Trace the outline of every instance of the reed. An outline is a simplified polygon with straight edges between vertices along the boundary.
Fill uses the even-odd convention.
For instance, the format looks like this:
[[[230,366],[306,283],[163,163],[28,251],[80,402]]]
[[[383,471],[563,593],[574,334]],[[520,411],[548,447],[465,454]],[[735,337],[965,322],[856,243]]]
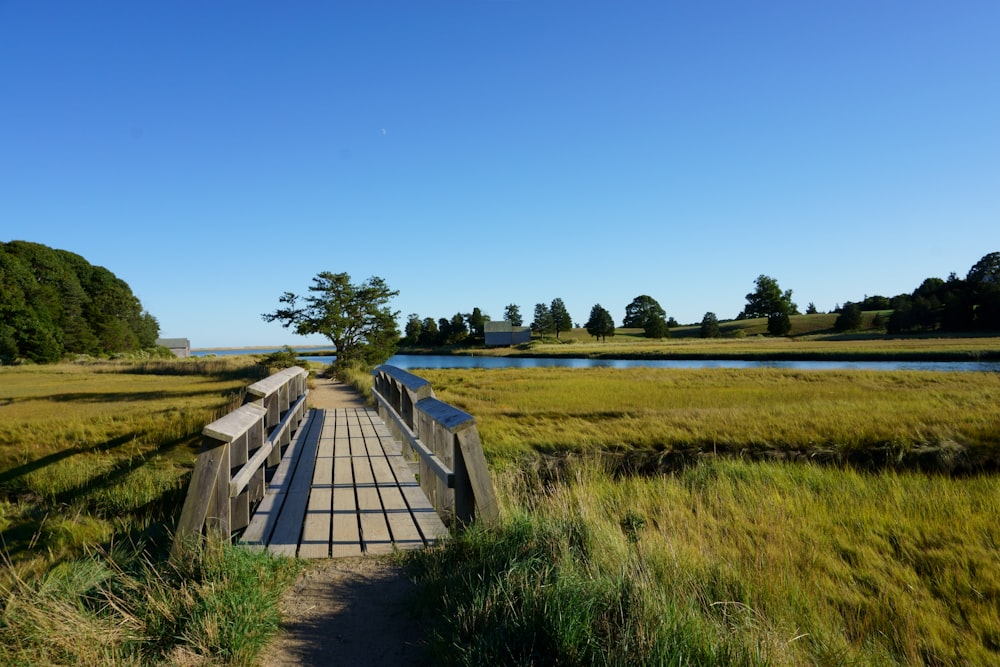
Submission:
[[[777,369],[596,369],[418,370],[419,375],[429,380],[440,398],[476,416],[487,455],[495,464],[531,453],[613,452],[654,462],[683,454],[685,461],[703,454],[730,454],[755,457],[790,456],[886,465],[897,461],[939,469],[997,467],[996,424],[1000,414],[1000,375],[989,373],[834,371],[793,371]]]
[[[443,611],[435,644],[446,664],[594,664],[955,665],[1000,663],[1000,561],[997,557],[1000,529],[995,519],[1000,508],[1000,481],[997,477],[952,478],[888,471],[874,474],[802,464],[714,460],[671,475],[620,477],[592,458],[572,463],[559,483],[540,484],[527,467],[504,469],[497,478],[505,519],[496,531],[473,530],[439,549],[412,556],[416,576],[428,586]]]
[[[5,557],[25,574],[46,572],[50,564],[79,555],[87,548],[117,539],[165,540],[199,446],[202,427],[241,401],[242,389],[262,372],[250,359],[231,359],[80,363],[49,366],[26,366],[0,369],[0,522]]]

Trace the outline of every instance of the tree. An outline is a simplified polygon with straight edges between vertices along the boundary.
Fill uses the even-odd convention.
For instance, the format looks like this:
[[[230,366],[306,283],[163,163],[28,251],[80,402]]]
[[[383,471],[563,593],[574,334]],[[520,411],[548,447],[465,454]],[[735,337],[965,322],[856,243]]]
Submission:
[[[523,319],[519,307],[515,304],[508,304],[505,309],[504,314],[504,320],[509,322],[514,326],[523,326]]]
[[[806,309],[805,314],[808,315],[813,315],[818,314],[818,310],[813,302],[809,302]]]
[[[706,312],[701,323],[700,334],[702,338],[717,338],[721,336],[721,331],[718,319],[714,312]]]
[[[798,314],[797,306],[792,300],[792,290],[782,292],[776,280],[768,276],[762,274],[755,280],[756,290],[746,295],[747,305],[743,312],[744,317],[748,319],[766,317],[768,321],[767,328],[769,333],[773,335],[786,335],[791,329],[790,315]]]
[[[468,324],[468,329],[471,337],[481,341],[485,340],[485,323],[490,320],[489,315],[484,315],[479,307],[475,307],[471,313],[465,316]]]
[[[626,312],[622,326],[625,328],[644,328],[648,320],[652,315],[666,321],[666,314],[664,310],[656,300],[647,295],[641,295],[634,298],[630,304],[626,307]]]
[[[304,305],[299,306],[300,296],[287,291],[278,299],[282,305],[273,312],[261,315],[266,322],[278,321],[286,328],[291,328],[299,335],[321,334],[332,342],[337,352],[335,368],[340,370],[351,364],[373,367],[384,362],[395,353],[400,337],[396,320],[398,313],[391,311],[387,304],[391,298],[398,295],[398,291],[391,290],[382,278],[373,277],[355,286],[347,273],[322,272],[313,278],[313,284],[308,288],[311,294],[303,299]]]
[[[462,342],[468,337],[469,333],[465,318],[461,313],[455,313],[449,322],[448,343],[455,344]]]
[[[561,331],[566,331],[572,329],[572,320],[561,298],[555,298],[551,303],[549,311],[551,315],[553,327],[557,340]]]
[[[588,334],[606,341],[608,335],[614,336],[615,332],[614,321],[610,313],[599,304],[595,304],[590,311],[590,316],[585,326]]]
[[[846,302],[841,312],[836,319],[834,325],[834,329],[839,332],[843,332],[858,329],[862,323],[862,311],[860,305],[852,302]]]
[[[417,313],[412,313],[408,316],[405,328],[405,341],[407,345],[417,345],[420,341],[423,330],[423,322]]]
[[[537,303],[534,309],[534,319],[531,325],[531,329],[536,333],[540,334],[544,334],[553,332],[555,327],[551,312],[549,306],[543,303]]]
[[[433,318],[429,317],[423,320],[419,340],[420,344],[426,346],[433,346],[440,344],[440,333],[437,322]]]
[[[651,314],[646,319],[643,325],[644,335],[647,338],[661,339],[670,337],[669,325],[667,321],[659,315]]]
[[[986,330],[1000,330],[1000,252],[992,252],[980,259],[970,270],[967,276],[966,281],[970,293],[969,300],[973,305],[973,327]]]

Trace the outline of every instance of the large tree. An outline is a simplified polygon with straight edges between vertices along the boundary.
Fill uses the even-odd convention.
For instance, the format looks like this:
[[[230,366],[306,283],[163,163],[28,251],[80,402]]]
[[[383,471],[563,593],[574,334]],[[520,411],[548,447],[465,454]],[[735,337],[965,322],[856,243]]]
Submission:
[[[609,312],[599,304],[595,304],[590,312],[590,316],[585,326],[588,334],[600,339],[605,340],[608,335],[614,336],[615,332],[614,320]]]
[[[391,290],[382,278],[372,277],[360,284],[353,284],[348,273],[322,272],[313,278],[313,284],[308,288],[311,294],[303,298],[287,291],[278,299],[283,306],[262,316],[266,322],[278,321],[286,328],[291,328],[299,335],[321,334],[332,342],[337,351],[336,368],[341,369],[348,365],[358,363],[370,368],[383,363],[396,351],[400,336],[396,322],[397,313],[390,310],[388,303],[391,298],[398,295],[398,291]]]
[[[561,298],[555,298],[551,303],[549,308],[556,336],[558,340],[560,332],[572,329],[572,320],[564,303]]]
[[[767,325],[769,333],[773,335],[785,335],[791,330],[790,315],[798,314],[797,306],[792,300],[792,290],[787,290],[783,292],[774,278],[761,274],[755,281],[756,290],[746,295],[747,305],[742,314],[747,319],[766,317],[768,321]]]
[[[657,301],[652,297],[647,295],[641,295],[634,298],[630,304],[626,307],[625,315],[622,326],[625,328],[644,328],[647,322],[650,317],[657,317],[662,320],[666,321],[666,315],[665,311]]]

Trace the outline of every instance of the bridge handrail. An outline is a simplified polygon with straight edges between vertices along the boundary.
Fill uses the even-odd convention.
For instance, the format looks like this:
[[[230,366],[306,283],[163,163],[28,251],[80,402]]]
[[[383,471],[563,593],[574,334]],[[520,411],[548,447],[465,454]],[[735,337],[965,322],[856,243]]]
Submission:
[[[436,398],[428,381],[394,366],[382,365],[373,370],[373,392],[380,415],[394,433],[404,444],[404,453],[419,459],[421,487],[440,516],[453,516],[458,525],[466,525],[477,517],[487,525],[496,524],[499,514],[497,502],[474,416]]]
[[[203,440],[176,531],[172,553],[178,554],[185,541],[205,531],[214,540],[229,541],[232,533],[248,526],[252,508],[264,497],[266,468],[276,465],[280,462],[282,448],[287,446],[305,416],[308,371],[296,366],[278,372],[247,387],[244,405],[205,426],[203,430]]]

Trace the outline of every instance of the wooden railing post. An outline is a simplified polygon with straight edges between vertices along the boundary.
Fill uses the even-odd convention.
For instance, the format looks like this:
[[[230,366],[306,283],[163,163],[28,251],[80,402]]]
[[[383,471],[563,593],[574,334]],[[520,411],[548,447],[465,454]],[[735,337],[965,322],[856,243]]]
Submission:
[[[291,442],[291,436],[306,415],[307,373],[303,368],[293,367],[279,372],[247,387],[247,403],[206,426],[203,431],[203,444],[197,459],[177,527],[171,556],[176,556],[182,551],[184,543],[204,531],[211,540],[229,542],[233,531],[243,530],[249,523],[251,511],[265,495],[265,467],[279,463],[282,446]]]
[[[499,518],[498,506],[475,421],[471,415],[435,398],[428,382],[403,370],[390,366],[380,366],[374,370],[373,389],[380,415],[389,426],[395,437],[404,443],[404,454],[418,457],[421,487],[441,517],[453,518],[458,525],[466,525],[476,517],[488,525],[494,524]]]

